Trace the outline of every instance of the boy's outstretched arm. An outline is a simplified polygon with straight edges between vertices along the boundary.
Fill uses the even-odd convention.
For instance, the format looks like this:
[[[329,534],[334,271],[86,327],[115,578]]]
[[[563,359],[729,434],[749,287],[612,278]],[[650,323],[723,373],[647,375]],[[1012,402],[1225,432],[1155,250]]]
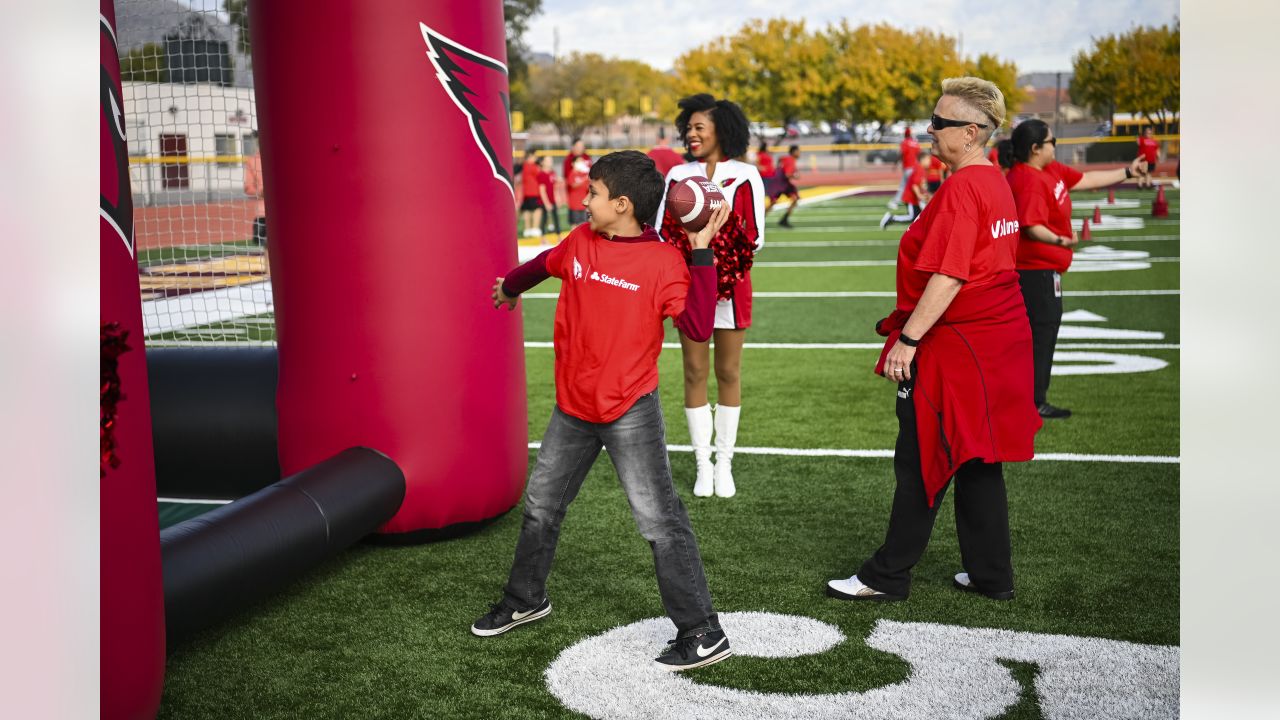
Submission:
[[[551,275],[547,267],[547,260],[554,247],[541,253],[529,261],[510,271],[506,277],[498,277],[493,287],[491,296],[494,302],[495,309],[506,303],[509,311],[514,309],[520,294],[525,292],[547,279]]]

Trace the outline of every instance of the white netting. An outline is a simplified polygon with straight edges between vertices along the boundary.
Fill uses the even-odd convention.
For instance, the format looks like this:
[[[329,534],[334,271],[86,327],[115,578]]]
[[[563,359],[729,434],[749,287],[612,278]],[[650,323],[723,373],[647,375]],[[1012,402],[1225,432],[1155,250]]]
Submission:
[[[135,233],[143,303],[143,318],[149,344],[274,343],[274,320],[265,246],[265,213],[254,193],[261,186],[256,133],[257,115],[247,38],[238,25],[238,14],[248,10],[245,0],[116,0],[117,29],[135,219]]]

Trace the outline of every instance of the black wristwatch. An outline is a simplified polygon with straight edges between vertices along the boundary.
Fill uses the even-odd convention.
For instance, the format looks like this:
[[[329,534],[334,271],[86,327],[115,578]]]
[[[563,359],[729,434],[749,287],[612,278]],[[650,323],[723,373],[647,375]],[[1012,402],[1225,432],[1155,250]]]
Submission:
[[[1131,168],[1126,166],[1125,169],[1125,173],[1126,179],[1130,179],[1133,177],[1133,173]]]
[[[905,345],[911,347],[917,347],[919,343],[919,340],[911,338],[904,333],[900,333],[899,340]]]

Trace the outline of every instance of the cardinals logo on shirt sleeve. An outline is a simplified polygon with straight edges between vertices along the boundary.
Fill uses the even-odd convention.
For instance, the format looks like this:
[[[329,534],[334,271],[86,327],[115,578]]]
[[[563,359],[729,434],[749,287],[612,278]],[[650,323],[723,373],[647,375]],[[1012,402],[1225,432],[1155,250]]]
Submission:
[[[468,48],[441,35],[426,25],[419,24],[428,49],[427,54],[436,70],[436,76],[455,104],[467,117],[475,143],[487,159],[495,178],[505,184],[514,196],[513,175],[511,164],[513,158],[509,117],[510,107],[508,88],[507,67],[504,63]]]

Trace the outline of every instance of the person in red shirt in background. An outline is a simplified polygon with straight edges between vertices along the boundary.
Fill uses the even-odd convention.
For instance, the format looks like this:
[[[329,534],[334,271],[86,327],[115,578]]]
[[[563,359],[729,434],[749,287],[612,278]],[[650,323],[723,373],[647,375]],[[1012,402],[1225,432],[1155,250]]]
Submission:
[[[560,231],[558,216],[558,208],[556,200],[556,181],[553,166],[553,162],[551,156],[545,156],[541,159],[538,177],[540,188],[540,198],[544,206],[545,212],[540,227],[541,232],[544,236],[548,231],[548,226],[552,227],[558,238]]]
[[[926,170],[926,180],[929,193],[933,194],[937,192],[943,182],[950,173],[948,166],[935,155],[928,158],[928,162],[921,161],[920,165]]]
[[[649,151],[648,155],[654,162],[659,173],[665,178],[670,169],[684,162],[683,158],[669,146],[665,128],[659,128],[658,138],[656,146]]]
[[[1031,401],[1032,356],[1030,332],[1013,264],[1019,234],[1015,203],[1004,177],[985,159],[985,141],[1006,116],[1002,92],[989,81],[969,77],[945,79],[929,128],[935,153],[957,169],[901,238],[897,263],[897,302],[895,311],[876,326],[887,339],[876,372],[897,385],[899,431],[894,458],[896,485],[885,541],[852,577],[829,581],[826,594],[845,601],[904,601],[910,593],[912,570],[926,549],[941,500],[954,476],[956,528],[964,571],[954,576],[955,588],[999,600],[1013,599],[1014,586],[1007,502],[1002,463],[1032,460],[1035,434],[1042,424]]]
[[[560,244],[496,280],[491,296],[495,307],[514,309],[519,295],[551,276],[561,279],[554,329],[556,402],[525,491],[524,513],[514,559],[502,599],[472,625],[471,633],[488,638],[550,614],[547,584],[563,518],[602,448],[607,448],[641,533],[652,549],[661,599],[679,634],[654,661],[664,671],[681,671],[712,664],[732,655],[712,603],[697,543],[685,506],[674,489],[659,394],[658,361],[664,338],[663,320],[669,317],[682,332],[703,342],[712,335],[717,282],[710,242],[731,213],[727,202],[714,212],[706,226],[689,238],[693,250],[689,265],[679,249],[661,241],[655,230],[640,218],[653,219],[664,194],[663,181],[650,158],[635,150],[606,154],[590,169],[591,186],[586,201],[590,222],[574,229]]]
[[[1146,166],[1145,178],[1140,177],[1139,183],[1140,187],[1145,179],[1147,187],[1153,187],[1153,182],[1159,157],[1159,142],[1154,139],[1154,129],[1149,125],[1144,127],[1142,133],[1137,139],[1138,151],[1138,157],[1144,161]]]
[[[797,166],[801,148],[797,145],[791,145],[787,154],[780,161],[769,195],[769,204],[765,210],[766,215],[771,210],[781,196],[786,196],[791,200],[782,218],[779,222],[779,227],[793,228],[789,221],[791,214],[797,206],[800,199],[798,189],[794,183],[794,178],[798,177]]]
[[[541,185],[538,180],[539,169],[536,154],[533,150],[527,150],[521,172],[521,203],[520,207],[524,228],[523,237],[539,237],[541,233],[541,223],[543,207],[541,199]]]
[[[920,213],[922,207],[928,200],[929,195],[924,170],[919,163],[912,170],[901,200],[907,204],[908,212],[904,215],[896,215],[891,211],[886,211],[880,223],[880,228],[884,231],[892,222],[911,224]],[[921,162],[926,162],[931,155],[928,151],[922,151],[919,156]]]
[[[262,163],[260,149],[257,145],[258,131],[254,130],[252,134],[255,144],[255,152],[244,160],[244,176],[243,181],[245,194],[256,199],[253,229],[253,241],[260,246],[266,246],[267,237],[265,216],[264,185],[262,171]]]
[[[591,161],[583,156],[574,161],[570,173],[565,179],[566,191],[566,203],[568,210],[568,220],[571,227],[587,221],[587,212],[584,208],[584,202],[589,190],[589,173]]]
[[[562,172],[562,176],[567,178],[573,164],[579,157],[590,161],[590,157],[585,151],[585,145],[581,138],[574,137],[570,150],[566,155],[563,165]]]
[[[1055,160],[1056,139],[1045,121],[1030,119],[1020,123],[1013,133],[1012,144],[1016,162],[1006,177],[1017,205],[1021,236],[1017,249],[1017,270],[1033,337],[1034,357],[1034,402],[1041,417],[1055,419],[1071,417],[1071,411],[1048,403],[1047,392],[1050,382],[1054,351],[1063,313],[1061,275],[1069,269],[1078,237],[1071,223],[1072,205],[1069,191],[1103,188],[1145,173],[1143,158],[1135,158],[1130,167],[1082,173]]]
[[[919,142],[913,138],[911,127],[907,126],[904,130],[904,137],[899,147],[900,154],[898,164],[903,168],[903,175],[898,189],[894,196],[888,204],[888,209],[896,210],[903,199],[906,187],[912,173],[918,164],[918,158],[920,150]]]
[[[999,141],[993,148],[992,155],[989,155],[989,161],[998,166],[1003,174],[1007,175],[1014,165],[1015,161],[1012,140],[1007,138]]]

